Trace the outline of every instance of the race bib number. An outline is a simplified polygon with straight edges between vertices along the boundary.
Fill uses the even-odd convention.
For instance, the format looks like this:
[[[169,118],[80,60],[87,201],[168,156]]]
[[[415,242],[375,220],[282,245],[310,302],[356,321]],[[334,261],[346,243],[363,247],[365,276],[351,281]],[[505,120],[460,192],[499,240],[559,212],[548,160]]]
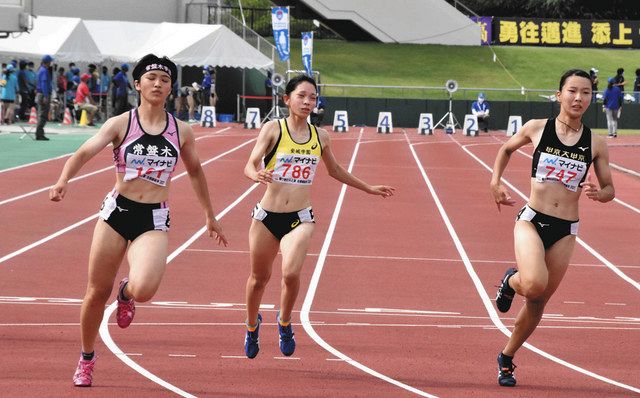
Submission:
[[[536,179],[538,182],[555,181],[560,182],[568,189],[575,192],[578,188],[579,184],[586,172],[587,166],[585,162],[565,158],[542,152],[540,156],[538,163],[536,174]]]
[[[319,160],[318,156],[282,154],[277,154],[275,166],[273,174],[273,180],[277,182],[293,184],[307,185],[311,184],[314,178],[315,172]]]
[[[144,155],[138,155],[130,153],[126,155],[126,169],[124,179],[124,181],[128,181],[140,178],[165,187],[171,173],[175,167],[175,158],[169,157],[163,157]]]

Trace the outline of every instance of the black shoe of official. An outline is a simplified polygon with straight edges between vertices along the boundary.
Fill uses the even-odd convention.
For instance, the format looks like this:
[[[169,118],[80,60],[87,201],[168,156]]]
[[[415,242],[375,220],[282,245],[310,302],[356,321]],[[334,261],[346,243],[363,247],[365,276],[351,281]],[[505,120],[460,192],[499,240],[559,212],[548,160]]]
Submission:
[[[516,379],[514,373],[516,366],[512,361],[513,357],[509,357],[501,353],[500,353],[497,359],[499,372],[498,375],[498,382],[500,386],[509,387],[514,387],[516,384]]]
[[[47,137],[43,135],[44,136],[36,136],[36,140],[48,141],[51,140]]]
[[[510,309],[515,293],[514,289],[509,286],[508,281],[511,277],[517,273],[517,269],[513,268],[508,268],[505,273],[500,286],[498,288],[496,299],[496,305],[500,312],[506,312]]]

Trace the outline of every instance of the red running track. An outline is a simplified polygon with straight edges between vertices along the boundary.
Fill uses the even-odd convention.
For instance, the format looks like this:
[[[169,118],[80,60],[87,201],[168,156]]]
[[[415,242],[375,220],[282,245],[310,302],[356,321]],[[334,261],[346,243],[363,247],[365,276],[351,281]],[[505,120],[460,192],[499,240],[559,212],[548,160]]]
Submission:
[[[133,326],[121,331],[110,318],[103,337],[114,342],[108,347],[99,338],[94,385],[90,390],[73,388],[70,380],[79,354],[79,307],[86,283],[86,266],[91,235],[100,201],[114,183],[108,150],[96,157],[81,173],[104,170],[72,183],[68,197],[59,204],[48,202],[46,190],[15,199],[53,184],[65,159],[0,173],[0,220],[4,231],[0,246],[0,356],[4,362],[0,388],[6,396],[259,396],[421,396],[620,397],[639,395],[640,304],[639,297],[640,264],[637,254],[640,180],[628,174],[613,171],[617,194],[622,203],[597,204],[586,200],[582,203],[580,237],[594,253],[577,244],[568,274],[549,305],[540,326],[529,341],[532,346],[564,361],[565,365],[523,347],[516,357],[518,385],[514,390],[497,386],[495,357],[507,340],[499,325],[513,326],[513,318],[522,304],[517,299],[511,312],[498,318],[489,299],[506,266],[513,265],[512,222],[524,200],[512,191],[519,204],[498,214],[487,190],[490,173],[480,162],[490,167],[503,135],[496,133],[473,137],[437,135],[417,136],[414,130],[382,135],[369,127],[331,136],[338,161],[369,182],[395,185],[397,196],[384,200],[341,185],[320,170],[312,191],[317,227],[303,273],[300,295],[293,315],[298,346],[294,357],[285,359],[280,356],[274,319],[279,295],[278,261],[263,301],[264,326],[261,331],[261,353],[252,361],[243,356],[244,286],[248,272],[248,233],[250,211],[263,193],[241,174],[257,132],[230,126],[200,133],[197,145],[217,211],[226,210],[222,221],[232,244],[222,249],[204,235],[183,246],[203,225],[202,215],[186,176],[172,181],[171,261],[160,289],[151,303],[140,304]],[[513,157],[505,178],[526,196],[529,190],[530,147]],[[575,367],[600,375],[600,379],[578,372]],[[606,266],[605,262],[628,277],[627,281]],[[123,351],[136,370],[122,361]],[[627,154],[613,151],[622,163]],[[118,277],[125,275],[128,268],[124,263]],[[299,319],[310,320],[303,329]]]

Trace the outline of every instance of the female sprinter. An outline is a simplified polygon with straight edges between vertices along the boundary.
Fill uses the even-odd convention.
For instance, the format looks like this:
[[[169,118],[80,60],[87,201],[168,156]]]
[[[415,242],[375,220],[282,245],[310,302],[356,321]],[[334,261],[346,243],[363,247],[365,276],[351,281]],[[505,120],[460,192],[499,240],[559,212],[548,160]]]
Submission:
[[[94,346],[106,303],[110,296],[117,271],[126,252],[130,267],[129,276],[120,282],[118,293],[117,323],[122,328],[129,327],[135,312],[134,301],[144,302],[151,299],[157,290],[165,270],[168,246],[169,215],[168,198],[171,178],[180,155],[190,178],[192,186],[205,213],[206,223],[210,236],[215,232],[219,243],[227,244],[227,240],[212,208],[206,180],[197,155],[193,133],[189,125],[176,119],[164,110],[164,105],[176,76],[176,66],[171,60],[150,54],[140,60],[132,73],[136,90],[140,93],[140,107],[121,115],[108,119],[97,134],[82,145],[66,163],[58,181],[50,190],[50,200],[61,201],[66,194],[68,182],[85,163],[111,143],[113,147],[116,175],[115,187],[104,199],[94,231],[89,260],[88,284],[81,311],[81,328],[82,352],[73,380],[75,386],[91,387],[93,370],[97,357],[94,353]]]
[[[559,285],[567,269],[574,248],[578,227],[579,212],[578,207],[580,195],[583,190],[588,198],[601,202],[611,201],[615,195],[609,164],[608,151],[605,141],[598,136],[592,134],[590,129],[582,123],[582,117],[591,102],[591,81],[587,72],[580,70],[569,70],[561,76],[557,97],[561,107],[557,118],[529,120],[521,130],[501,147],[496,157],[490,188],[499,211],[501,205],[513,206],[515,202],[501,182],[501,177],[513,152],[524,145],[532,142],[535,148],[531,174],[531,192],[528,204],[518,213],[514,230],[515,253],[518,269],[508,268],[497,292],[496,305],[501,312],[509,311],[515,292],[525,298],[525,304],[517,316],[513,332],[506,346],[498,356],[499,372],[498,381],[501,386],[515,386],[513,356],[535,329],[540,321],[546,304]],[[592,181],[588,169],[593,164],[600,188]]]
[[[262,318],[258,311],[263,294],[271,275],[272,265],[279,249],[282,254],[282,287],[279,310],[277,317],[280,339],[280,351],[287,356],[293,355],[295,348],[295,342],[291,324],[292,311],[299,289],[301,270],[314,228],[314,218],[311,205],[310,192],[317,165],[322,157],[330,176],[341,182],[371,194],[387,197],[393,195],[395,189],[386,185],[371,186],[348,172],[338,164],[332,152],[329,133],[306,122],[317,102],[317,90],[315,80],[302,74],[288,81],[283,99],[289,110],[288,118],[267,122],[262,129],[245,168],[245,175],[253,181],[267,184],[266,192],[252,212],[252,222],[249,233],[251,271],[246,285],[247,327],[245,342],[246,357],[254,358],[259,352],[258,332]],[[265,168],[261,167],[263,156]]]

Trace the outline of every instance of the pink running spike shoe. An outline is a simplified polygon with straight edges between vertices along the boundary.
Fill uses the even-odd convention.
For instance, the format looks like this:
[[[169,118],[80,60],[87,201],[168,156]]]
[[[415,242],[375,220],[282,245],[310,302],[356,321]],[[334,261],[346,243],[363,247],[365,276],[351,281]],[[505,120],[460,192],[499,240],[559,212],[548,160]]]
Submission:
[[[92,374],[97,358],[95,354],[92,360],[84,360],[81,356],[76,369],[73,379],[74,386],[79,387],[90,387],[92,384]]]
[[[119,286],[117,298],[118,305],[116,315],[117,323],[120,328],[127,328],[131,323],[134,317],[135,313],[135,302],[133,298],[132,298],[127,301],[121,300],[121,292],[125,284],[128,283],[128,278],[125,277],[120,283]]]

